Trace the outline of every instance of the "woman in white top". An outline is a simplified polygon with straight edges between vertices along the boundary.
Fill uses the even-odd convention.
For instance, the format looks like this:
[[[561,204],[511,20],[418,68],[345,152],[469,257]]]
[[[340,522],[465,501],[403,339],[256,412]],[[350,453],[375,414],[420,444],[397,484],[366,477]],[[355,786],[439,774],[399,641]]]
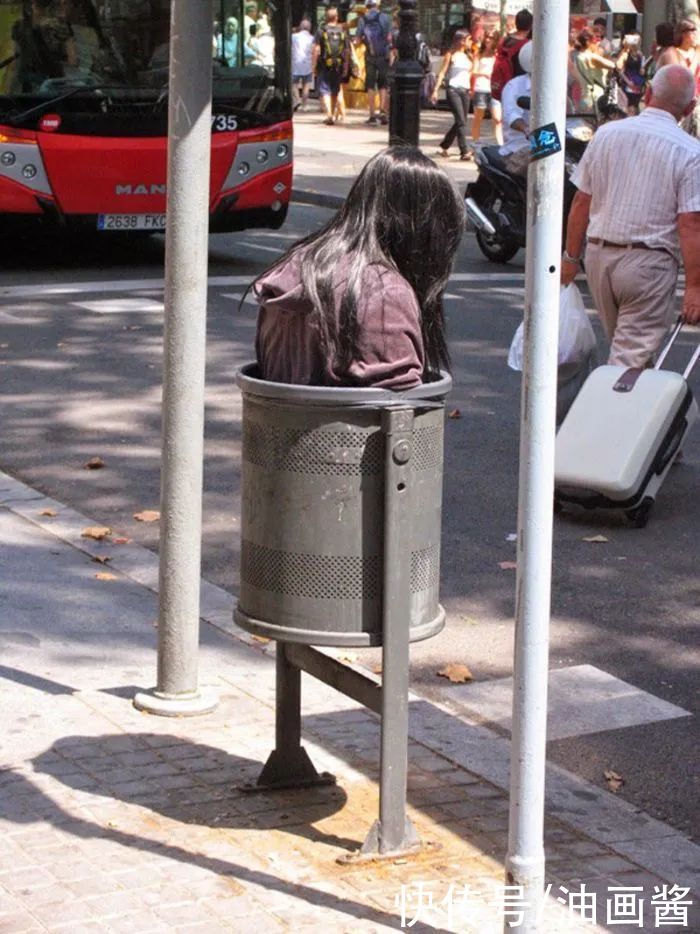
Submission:
[[[469,45],[470,33],[463,29],[458,29],[454,34],[451,47],[444,57],[431,98],[432,102],[436,102],[439,88],[445,83],[447,101],[454,119],[453,124],[445,135],[437,153],[443,157],[448,157],[450,147],[456,138],[459,146],[460,157],[464,162],[473,159],[467,143],[466,128],[469,110],[469,97],[472,69],[472,60],[467,50]]]
[[[496,50],[499,40],[499,33],[490,31],[482,40],[474,66],[473,75],[473,111],[472,140],[477,141],[480,137],[480,127],[487,108],[490,107],[495,137],[499,145],[503,145],[502,120],[501,103],[491,97],[491,76],[495,62]]]

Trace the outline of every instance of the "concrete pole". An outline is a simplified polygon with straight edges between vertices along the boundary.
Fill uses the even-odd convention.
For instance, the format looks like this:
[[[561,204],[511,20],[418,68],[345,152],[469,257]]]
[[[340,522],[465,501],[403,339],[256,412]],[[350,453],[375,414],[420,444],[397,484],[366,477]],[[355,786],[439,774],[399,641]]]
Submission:
[[[506,884],[522,886],[524,915],[521,933],[538,930],[537,915],[545,884],[543,846],[548,660],[553,516],[553,490],[560,260],[562,249],[562,215],[564,150],[533,162],[529,168],[525,308],[525,348],[522,389],[518,533],[518,554],[509,835],[506,869]],[[565,129],[569,3],[561,0],[535,0],[533,29],[534,43],[532,86],[531,131],[555,122],[563,148]]]
[[[133,703],[140,709],[163,715],[194,715],[213,709],[216,699],[198,689],[198,667],[204,403],[211,126],[211,7],[210,3],[173,0],[171,8],[166,250],[165,269],[165,316],[163,374],[160,571],[159,585],[158,674],[156,691],[137,694]]]

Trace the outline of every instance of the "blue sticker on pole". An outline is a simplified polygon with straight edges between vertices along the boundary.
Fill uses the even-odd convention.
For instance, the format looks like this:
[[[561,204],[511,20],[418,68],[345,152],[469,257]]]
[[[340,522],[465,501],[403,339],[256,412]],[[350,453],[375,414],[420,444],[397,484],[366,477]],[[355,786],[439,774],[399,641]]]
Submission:
[[[533,161],[541,159],[555,154],[561,151],[562,147],[555,123],[551,123],[531,131],[530,137],[531,159]]]

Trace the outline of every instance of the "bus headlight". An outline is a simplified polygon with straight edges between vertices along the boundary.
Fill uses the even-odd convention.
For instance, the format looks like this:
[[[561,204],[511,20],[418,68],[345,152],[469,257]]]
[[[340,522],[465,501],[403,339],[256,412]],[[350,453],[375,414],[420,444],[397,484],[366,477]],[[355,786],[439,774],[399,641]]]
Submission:
[[[282,143],[277,147],[276,154],[279,159],[282,159],[286,157],[289,151],[287,144]]]
[[[23,177],[30,179],[34,178],[37,173],[36,167],[32,164],[28,164],[23,167],[22,172]]]
[[[2,156],[0,158],[2,165],[7,166],[11,166],[16,162],[16,157],[14,153],[10,151],[2,152]]]
[[[250,165],[246,162],[242,162],[238,167],[238,173],[242,176],[246,176],[250,171]]]
[[[258,163],[263,164],[267,162],[269,158],[269,154],[268,154],[267,150],[261,149],[256,153],[256,159]]]

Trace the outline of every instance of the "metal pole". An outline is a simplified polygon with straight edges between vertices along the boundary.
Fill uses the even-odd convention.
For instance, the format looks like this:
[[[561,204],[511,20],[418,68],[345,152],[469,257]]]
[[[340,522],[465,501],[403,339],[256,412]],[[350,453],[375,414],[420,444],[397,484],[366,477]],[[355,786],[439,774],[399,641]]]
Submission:
[[[276,665],[275,748],[269,756],[255,784],[247,784],[241,789],[250,792],[331,784],[335,784],[335,777],[328,772],[318,773],[306,751],[301,745],[301,669],[292,662],[287,654],[288,646],[282,642],[278,642],[276,648]]]
[[[409,541],[411,468],[410,461],[412,455],[414,412],[412,408],[395,406],[382,411],[382,424],[385,440],[384,543],[383,552],[383,617],[379,819],[371,829],[361,851],[365,855],[399,853],[418,848],[420,844],[416,831],[406,813],[409,673],[410,565]]]
[[[548,664],[552,544],[554,455],[560,258],[562,246],[562,215],[564,150],[533,162],[529,169],[525,309],[525,351],[522,392],[518,532],[518,552],[509,836],[506,870],[506,884],[522,887],[524,915],[519,932],[536,931],[538,913],[545,883],[543,846]],[[555,122],[563,148],[565,131],[568,17],[570,5],[559,0],[535,0],[531,131]]]
[[[390,145],[405,144],[418,146],[420,127],[420,86],[423,79],[423,71],[417,60],[417,44],[416,37],[418,20],[417,11],[417,0],[399,0],[399,32],[397,40],[398,59],[395,64],[391,84],[389,135]]]
[[[158,654],[157,690],[135,696],[135,706],[162,715],[193,715],[213,709],[216,699],[198,689],[198,668],[203,440],[211,125],[211,4],[172,0],[171,8],[166,250],[162,452]]]

